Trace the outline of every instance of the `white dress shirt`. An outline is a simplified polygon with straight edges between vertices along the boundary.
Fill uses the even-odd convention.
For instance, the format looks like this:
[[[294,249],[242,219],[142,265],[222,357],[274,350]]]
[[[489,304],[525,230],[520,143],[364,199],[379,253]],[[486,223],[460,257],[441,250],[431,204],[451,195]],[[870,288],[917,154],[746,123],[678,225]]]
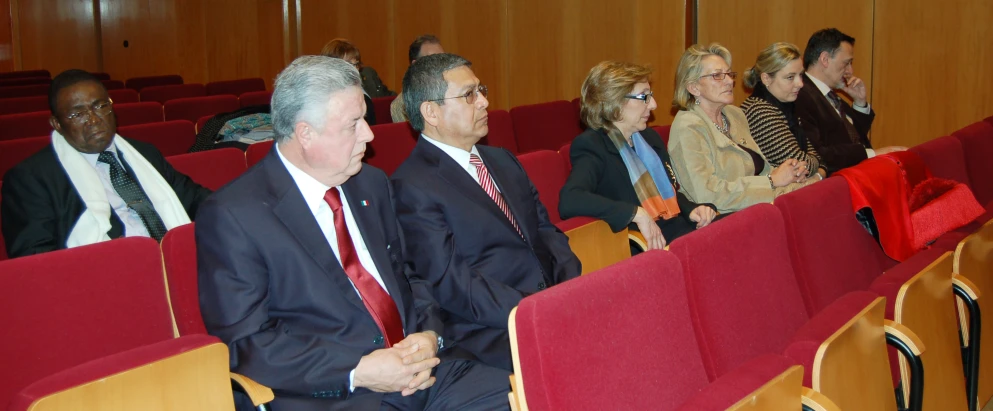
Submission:
[[[474,144],[469,152],[460,148],[448,145],[421,134],[421,137],[426,141],[434,145],[440,149],[455,161],[463,169],[479,184],[478,172],[475,166],[470,163],[470,153],[479,156],[479,152]],[[503,193],[494,179],[493,184],[499,193]]]
[[[111,208],[124,225],[124,237],[150,237],[148,231],[140,217],[138,212],[128,207],[126,203],[115,190],[110,175],[110,168],[109,164],[97,161],[100,153],[91,154],[89,153],[80,153],[96,170],[104,188],[109,204]],[[119,163],[120,155],[113,141],[105,151],[110,151],[114,154],[115,158]]]
[[[339,263],[341,260],[334,223],[334,212],[324,199],[324,195],[331,187],[324,185],[288,161],[282,154],[277,143],[277,154],[291,176],[304,198]],[[352,213],[345,193],[339,186],[334,188],[340,193],[345,222],[360,263],[385,291],[389,293],[366,245]],[[354,391],[354,377],[355,369],[349,372],[349,391]],[[352,285],[361,300],[361,295],[352,283]]]
[[[809,74],[807,76],[824,96],[830,100],[827,96],[829,92],[834,91],[828,85],[817,78]],[[871,110],[870,104],[866,101],[866,106],[860,107],[852,104],[852,108],[857,111],[864,114],[870,114]],[[874,157],[875,153],[873,149],[867,147],[866,151],[868,159]],[[839,111],[839,114],[845,118],[848,122],[853,124],[852,119],[845,113]]]

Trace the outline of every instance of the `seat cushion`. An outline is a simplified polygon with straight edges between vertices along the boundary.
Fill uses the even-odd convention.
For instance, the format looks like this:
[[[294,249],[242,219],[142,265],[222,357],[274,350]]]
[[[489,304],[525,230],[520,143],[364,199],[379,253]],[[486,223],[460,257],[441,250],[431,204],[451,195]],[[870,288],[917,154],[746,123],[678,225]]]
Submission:
[[[721,377],[704,388],[678,408],[681,410],[722,410],[728,408],[785,371],[796,363],[791,359],[778,355],[767,354],[755,358]]]

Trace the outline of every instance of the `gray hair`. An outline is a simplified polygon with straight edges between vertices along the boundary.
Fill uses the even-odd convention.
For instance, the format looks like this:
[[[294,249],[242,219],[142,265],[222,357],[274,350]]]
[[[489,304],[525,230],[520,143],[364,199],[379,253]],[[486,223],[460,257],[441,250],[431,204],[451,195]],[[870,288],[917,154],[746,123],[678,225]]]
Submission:
[[[709,56],[714,55],[721,57],[730,68],[731,64],[731,54],[727,49],[718,43],[712,43],[706,47],[699,44],[695,44],[688,48],[683,54],[678,65],[674,83],[673,107],[682,110],[688,110],[696,101],[696,97],[691,94],[687,88],[690,84],[699,80],[703,66],[703,59]]]
[[[276,143],[280,143],[293,134],[295,125],[299,122],[306,122],[317,128],[323,128],[326,119],[325,113],[332,94],[353,86],[361,88],[361,78],[356,68],[351,64],[341,59],[322,56],[301,56],[296,59],[276,77],[271,103],[271,114]]]
[[[402,96],[406,114],[411,126],[416,130],[424,131],[424,119],[420,111],[421,104],[426,101],[437,100],[439,105],[443,105],[446,100],[441,100],[447,91],[447,82],[444,78],[444,72],[463,66],[471,67],[471,62],[455,54],[442,53],[422,57],[417,59],[408,69],[403,78]]]

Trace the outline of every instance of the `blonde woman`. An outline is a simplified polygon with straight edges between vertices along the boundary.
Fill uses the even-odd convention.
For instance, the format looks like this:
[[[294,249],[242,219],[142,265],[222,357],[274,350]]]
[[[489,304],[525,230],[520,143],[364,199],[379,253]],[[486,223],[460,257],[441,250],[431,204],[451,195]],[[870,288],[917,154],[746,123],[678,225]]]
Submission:
[[[758,55],[755,65],[746,71],[744,80],[746,87],[753,89],[753,93],[741,106],[747,118],[751,135],[773,167],[777,167],[788,159],[795,159],[808,164],[808,178],[820,179],[826,176],[826,168],[822,166],[822,160],[812,142],[808,141],[802,128],[801,121],[795,110],[795,102],[803,85],[803,72],[802,55],[795,45],[779,42],[769,46]]]
[[[751,136],[745,115],[739,108],[732,105],[735,73],[730,71],[731,56],[728,50],[715,42],[707,47],[695,45],[686,50],[680,60],[676,75],[673,105],[679,110],[672,125],[668,146],[677,177],[682,185],[681,189],[692,202],[714,204],[720,213],[734,212],[754,204],[772,202],[776,196],[795,190],[816,180],[808,179],[807,163],[791,158],[773,169]]]

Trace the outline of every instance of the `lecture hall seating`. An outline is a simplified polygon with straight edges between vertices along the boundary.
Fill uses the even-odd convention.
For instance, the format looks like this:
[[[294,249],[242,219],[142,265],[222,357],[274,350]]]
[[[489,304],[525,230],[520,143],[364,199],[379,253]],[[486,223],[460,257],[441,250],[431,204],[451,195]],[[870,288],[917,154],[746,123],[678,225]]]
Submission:
[[[217,81],[206,83],[206,95],[219,95],[226,94],[240,96],[244,93],[265,91],[266,89],[264,80],[261,78],[248,78],[242,79],[223,81]]]
[[[160,76],[135,77],[126,80],[125,85],[126,87],[140,92],[143,88],[151,86],[159,86],[166,85],[183,84],[184,82],[182,77],[178,75],[164,75]]]
[[[206,95],[206,90],[203,84],[195,83],[182,84],[155,86],[148,86],[141,89],[140,93],[141,101],[155,101],[164,104],[168,101],[183,98],[202,97]]]
[[[166,157],[187,153],[195,141],[196,135],[194,131],[194,126],[191,122],[184,120],[176,120],[172,121],[157,122],[118,127],[118,134],[125,137],[152,144]]]

